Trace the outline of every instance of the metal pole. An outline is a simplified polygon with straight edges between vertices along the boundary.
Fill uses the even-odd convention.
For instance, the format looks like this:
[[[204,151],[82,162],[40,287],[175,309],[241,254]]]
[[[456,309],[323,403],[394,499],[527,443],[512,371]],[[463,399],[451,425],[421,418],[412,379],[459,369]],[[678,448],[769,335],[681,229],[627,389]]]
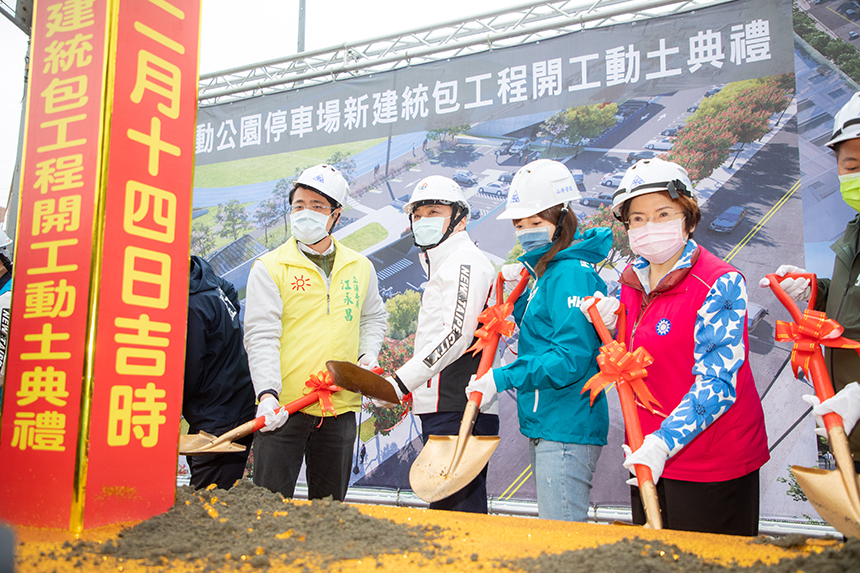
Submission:
[[[385,169],[385,175],[386,179],[388,178],[391,147],[392,136],[390,132],[389,134],[387,144],[386,156]]]
[[[298,30],[298,36],[297,53],[302,53],[305,49],[305,34],[306,4],[306,0],[299,0]]]
[[[14,241],[6,248],[10,259],[14,260],[14,252],[16,244],[17,223],[19,192],[21,173],[21,169],[23,154],[23,144],[26,121],[27,95],[29,76],[29,63],[30,43],[28,40],[27,53],[25,57],[24,72],[24,85],[21,110],[21,116],[19,124],[19,133],[17,155],[13,173],[12,184],[9,197],[7,203],[7,207],[5,219],[5,226],[6,234]]]

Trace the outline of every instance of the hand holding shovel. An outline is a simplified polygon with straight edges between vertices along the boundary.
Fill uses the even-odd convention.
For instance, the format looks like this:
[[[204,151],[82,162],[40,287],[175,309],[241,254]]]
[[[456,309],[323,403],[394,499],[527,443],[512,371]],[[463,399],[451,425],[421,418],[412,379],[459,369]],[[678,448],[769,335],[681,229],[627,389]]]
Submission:
[[[800,370],[812,380],[816,396],[822,402],[835,395],[824,361],[821,346],[852,348],[860,352],[860,343],[842,337],[843,327],[822,313],[814,310],[817,293],[817,280],[813,273],[790,273],[783,276],[770,274],[766,277],[774,294],[790,313],[794,323],[777,321],[775,335],[776,341],[794,341],[790,362],[796,376]],[[860,480],[855,472],[847,437],[841,417],[834,413],[826,413],[823,417],[833,455],[837,465],[837,471],[792,466],[792,472],[809,500],[821,516],[840,532],[847,536],[860,537]],[[802,313],[790,296],[779,286],[783,278],[806,278],[810,280],[811,290],[808,306]]]
[[[598,360],[601,371],[586,383],[581,393],[591,390],[591,403],[601,391],[615,384],[619,395],[628,443],[633,452],[637,450],[643,445],[643,437],[637,409],[636,398],[637,393],[646,407],[659,406],[642,381],[646,375],[645,367],[653,362],[650,355],[641,347],[633,353],[628,353],[624,343],[626,332],[626,315],[622,304],[616,312],[619,316],[618,333],[619,343],[613,340],[596,307],[593,303],[588,309],[588,314],[603,343]],[[635,471],[646,516],[646,528],[662,529],[662,522],[656,489],[650,466],[643,464],[636,464]]]
[[[431,435],[411,467],[409,479],[413,490],[423,501],[434,502],[452,495],[470,483],[483,469],[500,441],[499,436],[473,436],[472,431],[483,397],[481,392],[475,391],[470,394],[457,436],[441,436]],[[484,309],[479,318],[483,326],[476,331],[477,342],[470,350],[483,352],[476,375],[478,379],[491,369],[496,352],[501,330],[511,323],[505,320],[512,310],[514,302],[525,289],[530,277],[527,271],[523,270],[520,280],[507,299],[503,301],[504,276],[499,272],[496,285],[497,304]]]
[[[259,430],[265,426],[265,415],[262,415],[239,426],[217,437],[205,432],[180,436],[180,444],[179,453],[183,455],[192,455],[226,453],[244,451],[245,447],[231,442]],[[311,376],[315,389],[304,396],[273,410],[277,413],[284,411],[293,414],[322,399],[327,400],[327,396],[343,389],[335,384],[325,385],[328,380],[321,374]],[[370,371],[352,364],[361,371],[367,372],[376,377],[384,371],[377,366]]]
[[[180,443],[179,454],[184,455],[217,454],[244,451],[246,447],[232,442],[259,430],[265,426],[265,416],[262,415],[239,426],[217,437],[205,432],[180,436]],[[341,388],[332,385],[325,389],[314,391],[294,401],[275,409],[276,413],[286,410],[290,415],[318,401],[320,393],[324,391],[333,392],[339,391]]]

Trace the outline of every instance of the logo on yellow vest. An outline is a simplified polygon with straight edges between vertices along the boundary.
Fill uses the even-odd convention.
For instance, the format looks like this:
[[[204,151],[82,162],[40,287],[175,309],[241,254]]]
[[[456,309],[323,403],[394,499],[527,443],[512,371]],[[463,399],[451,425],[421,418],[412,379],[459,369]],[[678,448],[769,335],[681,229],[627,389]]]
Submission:
[[[299,276],[295,276],[293,281],[291,285],[292,290],[297,290],[301,289],[302,292],[304,292],[306,287],[310,287],[311,285],[309,277],[306,277],[303,275]]]

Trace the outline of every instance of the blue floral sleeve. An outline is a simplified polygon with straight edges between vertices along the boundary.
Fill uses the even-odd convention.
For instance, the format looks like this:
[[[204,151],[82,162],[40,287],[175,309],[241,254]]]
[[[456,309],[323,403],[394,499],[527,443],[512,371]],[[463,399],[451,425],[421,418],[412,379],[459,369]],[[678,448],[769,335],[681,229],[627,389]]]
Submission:
[[[721,276],[712,287],[702,307],[698,312],[694,332],[695,347],[694,351],[695,361],[693,369],[695,381],[686,395],[654,434],[663,440],[670,451],[670,457],[675,454],[728,410],[736,400],[737,373],[744,361],[745,351],[743,336],[747,305],[747,292],[744,279],[738,272],[730,272]]]

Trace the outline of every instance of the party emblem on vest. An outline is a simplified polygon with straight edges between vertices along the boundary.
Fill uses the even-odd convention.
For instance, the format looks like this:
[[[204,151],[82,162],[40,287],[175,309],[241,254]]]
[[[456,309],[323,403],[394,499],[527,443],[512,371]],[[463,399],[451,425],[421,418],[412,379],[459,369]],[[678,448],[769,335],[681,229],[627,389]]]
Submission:
[[[658,335],[663,336],[667,335],[671,329],[671,322],[666,318],[662,318],[656,325],[655,329]]]
[[[309,277],[306,277],[303,275],[299,276],[295,276],[291,285],[292,290],[300,290],[304,292],[306,287],[310,287],[311,285]]]

